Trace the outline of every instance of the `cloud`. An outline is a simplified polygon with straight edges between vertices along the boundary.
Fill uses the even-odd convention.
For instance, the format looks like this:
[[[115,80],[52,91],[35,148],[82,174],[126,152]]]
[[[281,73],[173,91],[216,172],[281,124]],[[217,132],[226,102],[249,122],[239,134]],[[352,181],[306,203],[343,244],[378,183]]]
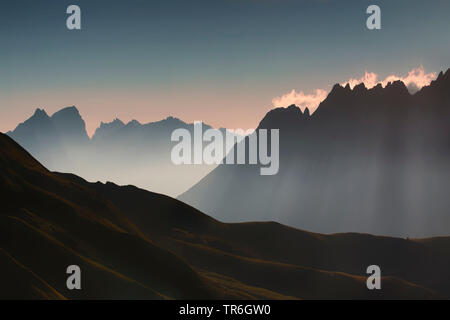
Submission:
[[[435,72],[425,73],[424,66],[419,67],[411,70],[408,75],[404,77],[395,75],[391,75],[387,76],[384,80],[378,80],[378,75],[372,72],[365,72],[364,76],[358,79],[353,78],[341,84],[344,85],[349,84],[351,88],[358,84],[363,82],[367,88],[372,88],[380,82],[384,88],[389,82],[393,82],[397,80],[400,80],[405,83],[411,93],[413,93],[419,90],[424,86],[429,85],[431,81],[435,79],[437,75]]]
[[[328,94],[326,90],[321,89],[317,89],[311,94],[305,94],[303,91],[297,92],[294,89],[290,92],[285,94],[280,97],[275,97],[272,101],[273,105],[277,107],[286,107],[293,104],[299,106],[302,110],[307,107],[311,110],[309,111],[315,110],[320,103],[320,102],[324,100]]]
[[[357,78],[352,78],[345,82],[341,83],[342,86],[347,86],[345,85],[349,84],[351,88],[355,87],[357,84],[364,83],[367,88],[371,88],[375,86],[378,82],[378,75],[372,72],[368,72],[366,71],[363,77],[356,79]]]
[[[429,85],[431,81],[435,79],[438,75],[434,72],[426,73],[423,66],[419,66],[418,68],[413,69],[405,76],[398,76],[393,74],[388,76],[383,80],[379,80],[379,76],[375,73],[366,71],[362,77],[358,78],[352,78],[340,84],[344,86],[349,84],[351,88],[363,82],[367,88],[372,88],[380,82],[384,88],[389,82],[392,82],[398,80],[404,82],[410,92],[413,93],[419,90],[424,86]],[[307,94],[302,91],[297,92],[294,88],[292,91],[278,97],[273,98],[272,101],[273,106],[278,107],[286,107],[293,104],[299,106],[302,110],[307,107],[308,107],[311,112],[315,111],[319,104],[326,98],[328,91],[323,89],[316,89],[312,94]]]

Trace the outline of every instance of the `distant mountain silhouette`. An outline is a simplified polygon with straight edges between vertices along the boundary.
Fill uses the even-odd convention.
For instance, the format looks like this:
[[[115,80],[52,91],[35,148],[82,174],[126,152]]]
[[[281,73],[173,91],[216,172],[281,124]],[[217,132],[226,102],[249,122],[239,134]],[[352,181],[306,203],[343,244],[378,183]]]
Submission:
[[[163,120],[146,124],[142,124],[135,120],[125,124],[120,119],[116,119],[109,123],[101,123],[90,140],[87,134],[84,121],[75,107],[69,107],[61,110],[49,117],[44,110],[36,109],[34,115],[7,134],[18,142],[36,158],[51,169],[56,171],[77,173],[93,181],[113,181],[120,184],[134,184],[153,191],[175,196],[185,191],[199,180],[215,167],[211,165],[176,166],[172,162],[170,157],[172,148],[176,142],[171,142],[171,134],[175,129],[184,128],[193,134],[194,124],[189,124],[173,117],[168,117]],[[203,131],[212,127],[203,123]],[[226,129],[219,129],[223,134]]]
[[[407,240],[358,234],[323,235],[303,231],[272,223],[223,224],[174,199],[130,186],[120,187],[111,183],[89,183],[76,175],[50,172],[9,137],[0,134],[0,192],[3,196],[0,208],[0,298],[31,299],[100,299],[111,298],[126,299],[217,298],[240,299],[336,298],[343,299],[361,298],[374,299],[426,299],[450,296],[450,279],[445,276],[450,266],[450,238]],[[367,290],[365,269],[374,262],[382,266],[382,290]],[[66,285],[66,267],[73,264],[80,266],[82,273],[82,290],[67,290]]]
[[[93,137],[94,140],[102,139],[106,139],[127,125],[117,118],[111,122],[107,123],[101,122],[100,127],[96,129],[95,133]]]
[[[58,163],[66,163],[70,162],[70,155],[74,149],[82,147],[89,139],[85,128],[85,124],[80,115],[75,107],[67,107],[53,114],[50,118],[45,111],[41,109],[36,109],[32,117],[17,126],[15,130],[7,133],[41,161],[51,167],[58,167]]]
[[[308,109],[303,112],[295,106],[275,109],[269,112],[261,122],[259,128],[280,128],[280,169],[278,174],[273,176],[260,176],[259,165],[219,166],[184,194],[179,199],[223,221],[237,221],[272,220],[309,230],[328,233],[353,231],[398,236],[419,236],[444,235],[450,233],[450,198],[448,192],[450,185],[450,71],[439,74],[438,78],[412,96],[401,81],[368,89],[362,83],[354,87],[335,85],[327,97],[311,116]]]

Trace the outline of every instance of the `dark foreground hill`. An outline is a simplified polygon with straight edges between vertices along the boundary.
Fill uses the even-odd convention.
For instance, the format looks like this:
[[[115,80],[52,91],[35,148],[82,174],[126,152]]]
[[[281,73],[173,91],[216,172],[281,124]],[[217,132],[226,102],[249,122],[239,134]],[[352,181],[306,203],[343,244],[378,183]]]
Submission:
[[[298,230],[275,223],[255,223],[227,224],[221,223],[176,200],[130,186],[120,187],[114,184],[89,183],[74,175],[49,172],[9,137],[0,133],[0,192],[2,199],[0,206],[0,298],[89,299],[110,298],[157,299],[205,298],[218,299],[227,298],[274,299],[297,298],[437,298],[450,296],[450,279],[445,275],[450,266],[450,238],[410,240],[355,234],[322,235]],[[380,265],[383,277],[381,291],[369,291],[366,287],[366,267],[372,264]],[[82,271],[82,291],[66,289],[66,268],[70,265],[79,265]]]

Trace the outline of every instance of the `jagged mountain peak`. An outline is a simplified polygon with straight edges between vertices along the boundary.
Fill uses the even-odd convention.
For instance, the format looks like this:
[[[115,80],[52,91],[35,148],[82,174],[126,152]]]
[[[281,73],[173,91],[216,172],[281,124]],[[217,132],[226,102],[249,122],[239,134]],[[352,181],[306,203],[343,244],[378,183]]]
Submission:
[[[44,109],[36,108],[36,109],[32,117],[41,117],[48,118],[48,116],[45,110]]]
[[[310,117],[310,112],[307,107],[303,113],[299,107],[293,104],[285,108],[281,107],[270,110],[261,121],[258,127],[260,129],[266,129],[273,128],[271,129],[282,128],[291,128],[295,127],[302,121]]]
[[[431,81],[430,85],[422,87],[420,90],[415,93],[419,100],[421,105],[426,106],[428,100],[444,99],[450,99],[450,92],[448,88],[450,87],[450,68],[445,72],[441,71],[435,80]],[[442,108],[442,112],[447,112],[448,108]]]
[[[306,107],[303,112],[303,115],[306,117],[310,117],[310,111],[308,107]]]
[[[114,118],[114,120],[110,122],[105,122],[101,121],[100,126],[97,130],[101,128],[112,127],[121,127],[125,125],[125,123],[119,119],[118,118]]]
[[[44,109],[37,108],[31,117],[26,120],[18,125],[14,130],[8,132],[8,136],[20,136],[24,134],[26,135],[37,130],[38,132],[41,127],[48,129],[51,125],[51,119],[45,111]]]
[[[123,121],[122,122],[119,118],[115,118],[111,123],[113,124],[117,124],[122,125],[124,124]]]
[[[409,93],[408,89],[404,82],[400,80],[395,80],[397,81],[390,82],[386,85],[384,89],[387,90],[394,90],[399,93]]]
[[[94,140],[100,138],[98,137],[103,137],[112,133],[124,127],[125,127],[125,123],[116,117],[113,121],[109,122],[101,122],[99,127],[95,130],[95,132],[92,138]]]
[[[176,117],[170,116],[168,116],[165,120],[161,120],[163,121],[171,124],[184,125],[185,125],[187,124],[180,119]]]
[[[81,116],[78,110],[75,106],[67,106],[69,107],[65,107],[56,112],[52,115],[52,118],[64,115],[65,116],[72,116],[81,117]]]
[[[134,119],[130,121],[125,125],[128,127],[137,127],[143,125],[140,122]]]
[[[55,128],[60,135],[64,135],[73,137],[77,137],[77,139],[87,140],[89,139],[86,131],[86,127],[85,123],[80,114],[78,110],[75,106],[70,106],[62,109],[54,113],[51,118],[53,124]]]
[[[171,121],[175,120],[176,121],[180,121],[180,119],[176,117],[171,116],[167,116],[165,120]]]
[[[183,121],[176,117],[170,116],[165,117],[167,118],[158,121],[152,122],[145,124],[145,126],[150,127],[156,127],[154,126],[163,127],[169,127],[171,128],[179,126],[180,127],[185,127],[187,124]]]
[[[411,94],[404,82],[397,80],[389,83],[384,87],[380,82],[371,88],[367,88],[364,82],[360,83],[351,88],[348,82],[344,87],[340,84],[335,84],[330,92],[324,100],[319,105],[317,109],[314,113],[315,117],[344,117],[353,116],[357,113],[364,112],[363,108],[359,108],[358,106],[374,103],[377,101],[383,105],[387,105],[392,103],[395,101],[402,101],[410,98]],[[379,108],[373,109],[389,113],[391,109]]]
[[[353,88],[353,92],[357,93],[358,94],[363,94],[367,92],[368,90],[364,83],[365,82],[361,82],[361,83],[357,85]]]
[[[13,131],[8,132],[8,135],[12,137],[22,145],[33,151],[36,146],[42,144],[49,148],[61,148],[60,143],[64,143],[64,139],[69,139],[66,141],[75,141],[79,143],[89,140],[86,130],[84,121],[81,117],[76,107],[72,106],[56,111],[50,118],[44,109],[37,108],[32,116],[22,123],[17,126]],[[37,157],[42,159],[44,157]],[[43,152],[45,155],[47,152]]]
[[[430,87],[443,85],[448,82],[450,82],[450,67],[445,73],[442,71],[441,71],[436,79],[431,82]]]
[[[329,93],[326,99],[336,96],[339,96],[344,94],[349,91],[351,91],[350,87],[348,85],[348,89],[344,88],[342,85],[337,83],[338,84],[335,84]]]

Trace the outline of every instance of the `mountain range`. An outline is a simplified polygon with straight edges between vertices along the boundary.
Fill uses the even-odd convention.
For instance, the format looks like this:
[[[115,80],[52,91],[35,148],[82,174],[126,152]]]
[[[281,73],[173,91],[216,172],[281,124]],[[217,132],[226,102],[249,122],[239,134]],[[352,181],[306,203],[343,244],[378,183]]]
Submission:
[[[213,169],[215,165],[176,166],[172,162],[170,157],[172,148],[176,143],[171,141],[171,135],[174,130],[179,128],[188,130],[193,135],[194,127],[201,125],[197,123],[188,124],[177,118],[169,117],[160,121],[142,124],[135,120],[125,124],[119,118],[107,123],[102,122],[90,140],[86,132],[85,123],[76,107],[72,106],[64,108],[50,116],[43,109],[37,109],[32,116],[7,134],[20,144],[35,157],[47,167],[55,171],[76,173],[92,181],[113,181],[119,184],[132,184],[160,193],[175,196],[185,191]],[[201,124],[203,130],[210,129],[209,125]],[[226,129],[220,128],[220,132],[225,133]]]
[[[400,81],[389,83],[383,88],[381,84],[369,89],[362,83],[353,88],[337,84],[312,115],[307,108],[303,112],[297,107],[278,108],[269,112],[260,123],[258,129],[279,129],[280,141],[280,167],[277,176],[260,176],[259,165],[220,165],[184,194],[180,195],[179,199],[222,221],[234,222],[243,221],[275,221],[307,230],[324,233],[347,232],[352,231],[404,237],[417,236],[447,235],[450,229],[450,198],[448,192],[450,185],[450,71],[449,70],[414,94],[409,93],[404,83]],[[248,148],[248,138],[241,142]]]
[[[430,299],[450,297],[450,280],[446,275],[450,266],[450,238],[403,239],[351,233],[327,235],[303,231],[271,222],[229,224],[220,222],[177,200],[132,186],[121,186],[111,183],[90,183],[76,175],[50,172],[8,136],[0,133],[0,192],[2,196],[0,207],[0,299],[197,299],[331,299]],[[366,267],[377,263],[382,269],[382,290],[368,290],[366,286]],[[69,290],[66,286],[66,267],[77,264],[82,270],[82,290]]]
[[[8,134],[51,170],[75,173],[91,181],[112,181],[121,185],[131,184],[148,190],[173,196],[181,194],[178,199],[223,222],[273,221],[319,233],[356,232],[405,237],[422,237],[447,235],[450,225],[448,190],[450,186],[450,138],[448,124],[450,120],[450,71],[441,72],[432,83],[411,94],[403,82],[399,81],[368,88],[362,83],[353,87],[336,84],[312,115],[307,107],[303,110],[294,105],[271,110],[260,122],[258,129],[280,129],[280,161],[278,174],[271,176],[260,176],[260,165],[174,165],[170,159],[171,149],[174,143],[169,140],[174,129],[184,128],[193,134],[196,124],[188,124],[174,117],[146,124],[134,120],[126,124],[118,119],[108,123],[102,123],[91,139],[87,136],[84,121],[75,107],[65,108],[50,116],[38,108],[34,115]],[[240,142],[248,147],[248,137]]]

